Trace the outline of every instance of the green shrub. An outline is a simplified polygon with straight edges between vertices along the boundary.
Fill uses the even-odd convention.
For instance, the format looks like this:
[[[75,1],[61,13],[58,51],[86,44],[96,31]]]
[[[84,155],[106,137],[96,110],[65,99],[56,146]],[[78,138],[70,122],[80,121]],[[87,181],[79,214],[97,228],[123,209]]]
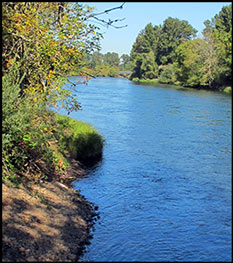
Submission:
[[[23,98],[19,98],[19,94],[20,90],[19,85],[17,82],[18,77],[16,71],[12,72],[2,77],[2,152],[3,172],[3,176],[7,176],[6,175],[14,177],[14,173],[21,169],[23,169],[25,161],[27,158],[26,149],[26,145],[23,140],[25,132],[30,128],[31,114],[32,108],[32,104],[28,103],[28,99],[26,96]]]
[[[20,86],[19,75],[17,69],[15,69],[6,74],[2,78],[2,145],[2,160],[3,166],[2,170],[3,174],[3,179],[13,179],[14,183],[16,181],[17,175],[25,173],[27,169],[29,169],[31,163],[33,167],[31,167],[32,173],[36,166],[36,162],[40,159],[44,161],[49,169],[53,166],[52,150],[49,146],[48,142],[54,140],[52,130],[54,124],[52,121],[54,113],[47,110],[45,104],[41,101],[34,101],[32,96],[28,94],[20,95]]]
[[[169,84],[173,84],[175,83],[177,79],[176,76],[176,72],[175,65],[173,64],[169,64],[165,66],[164,66],[161,73],[160,72],[159,81],[160,83]]]
[[[232,93],[232,87],[230,86],[226,87],[223,89],[223,92],[228,93]]]
[[[10,179],[16,186],[25,175],[28,179],[39,180],[47,178],[51,179],[55,174],[58,175],[64,173],[69,165],[66,154],[70,153],[71,156],[80,160],[85,160],[95,158],[102,154],[103,143],[103,139],[94,128],[85,123],[79,122],[65,116],[61,116],[52,111],[47,110],[46,105],[42,100],[34,100],[33,96],[29,94],[20,95],[20,80],[16,69],[3,76],[2,81],[2,108],[3,112],[2,117],[2,164],[3,180]]]

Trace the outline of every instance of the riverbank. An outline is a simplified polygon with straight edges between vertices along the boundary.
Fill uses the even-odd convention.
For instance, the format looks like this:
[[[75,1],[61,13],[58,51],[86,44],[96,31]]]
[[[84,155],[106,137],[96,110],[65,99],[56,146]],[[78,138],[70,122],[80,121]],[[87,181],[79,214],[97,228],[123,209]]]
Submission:
[[[167,84],[159,82],[159,80],[157,79],[143,79],[135,78],[130,81],[132,81],[137,83],[146,84],[159,84],[164,85],[162,84],[175,86],[179,87],[179,86],[183,88],[187,88],[187,89],[190,87],[186,87],[182,86],[178,83]],[[224,86],[222,86],[217,89],[214,89],[217,91],[226,93],[231,94],[232,94],[232,86],[226,85]],[[211,88],[207,88],[199,87],[198,89],[212,90]]]
[[[7,182],[3,184],[2,191],[2,203],[3,207],[2,212],[2,227],[3,233],[2,246],[2,260],[6,262],[27,261],[56,261],[67,262],[78,261],[84,250],[85,244],[89,243],[91,238],[90,231],[98,214],[95,205],[87,200],[77,191],[68,187],[67,185],[57,181],[45,182],[42,184],[35,184],[31,183],[26,186],[20,184],[19,188],[10,186]],[[68,173],[71,178],[83,176],[85,172],[74,159]]]
[[[61,134],[57,134],[58,142],[52,145],[57,157],[62,157],[66,167],[64,171],[58,170],[52,175],[46,174],[46,168],[39,171],[42,175],[42,179],[48,176],[49,180],[32,180],[32,174],[21,174],[22,181],[16,184],[9,180],[4,180],[2,187],[2,228],[3,232],[2,237],[2,260],[5,262],[25,262],[30,261],[77,262],[84,251],[85,245],[90,243],[91,236],[90,233],[95,221],[99,216],[97,211],[97,206],[89,201],[76,190],[72,189],[72,181],[85,175],[86,171],[77,159],[78,156],[82,155],[86,157],[86,162],[90,157],[91,161],[95,156],[99,158],[103,147],[103,139],[94,128],[87,124],[77,121],[65,116],[57,116]],[[42,164],[42,160],[37,160],[37,164]],[[80,144],[79,151],[74,149]]]

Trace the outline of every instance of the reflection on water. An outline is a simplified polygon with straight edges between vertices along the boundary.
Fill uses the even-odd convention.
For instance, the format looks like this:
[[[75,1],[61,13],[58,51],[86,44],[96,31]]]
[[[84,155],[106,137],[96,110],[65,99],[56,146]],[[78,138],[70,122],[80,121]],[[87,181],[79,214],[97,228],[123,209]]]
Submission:
[[[83,107],[82,111],[75,113],[71,113],[71,117],[90,123],[99,130],[106,140],[102,160],[91,169],[86,177],[75,182],[75,186],[91,201],[95,202],[99,206],[100,218],[95,227],[94,237],[83,258],[86,261],[224,261],[231,261],[231,126],[231,96],[215,92],[191,90],[161,86],[153,87],[146,85],[135,84],[125,79],[103,78],[97,78],[90,81],[87,87],[78,87],[79,99]]]

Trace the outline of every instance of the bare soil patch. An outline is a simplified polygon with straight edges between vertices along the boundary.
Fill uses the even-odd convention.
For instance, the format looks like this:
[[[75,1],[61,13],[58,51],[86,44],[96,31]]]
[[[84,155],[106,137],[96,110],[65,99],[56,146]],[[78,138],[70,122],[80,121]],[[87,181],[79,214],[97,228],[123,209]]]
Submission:
[[[3,183],[2,188],[2,260],[5,262],[16,262],[51,261],[70,262],[79,261],[84,249],[85,245],[89,243],[91,238],[90,231],[98,214],[95,205],[87,200],[77,191],[68,187],[64,183],[57,182],[45,182],[42,184],[31,184],[26,187],[21,185],[18,188],[10,186],[9,183]],[[79,176],[84,172],[76,169],[75,164],[73,164],[70,171],[70,174],[75,171]],[[74,175],[67,176],[74,179]]]

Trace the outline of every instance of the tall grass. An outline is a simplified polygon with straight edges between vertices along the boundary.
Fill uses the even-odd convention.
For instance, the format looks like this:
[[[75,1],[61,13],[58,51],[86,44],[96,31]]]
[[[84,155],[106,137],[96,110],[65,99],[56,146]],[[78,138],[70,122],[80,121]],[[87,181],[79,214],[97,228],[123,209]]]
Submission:
[[[133,78],[132,80],[133,82],[146,83],[155,84],[159,83],[158,79],[145,79]]]
[[[99,134],[97,130],[93,128],[90,124],[75,120],[67,116],[60,115],[56,114],[56,121],[58,125],[57,131],[55,135],[58,141],[59,146],[60,150],[66,154],[68,153],[72,157],[76,159],[84,162],[92,160],[96,158],[99,158],[102,154],[103,147],[104,143],[104,138]]]

